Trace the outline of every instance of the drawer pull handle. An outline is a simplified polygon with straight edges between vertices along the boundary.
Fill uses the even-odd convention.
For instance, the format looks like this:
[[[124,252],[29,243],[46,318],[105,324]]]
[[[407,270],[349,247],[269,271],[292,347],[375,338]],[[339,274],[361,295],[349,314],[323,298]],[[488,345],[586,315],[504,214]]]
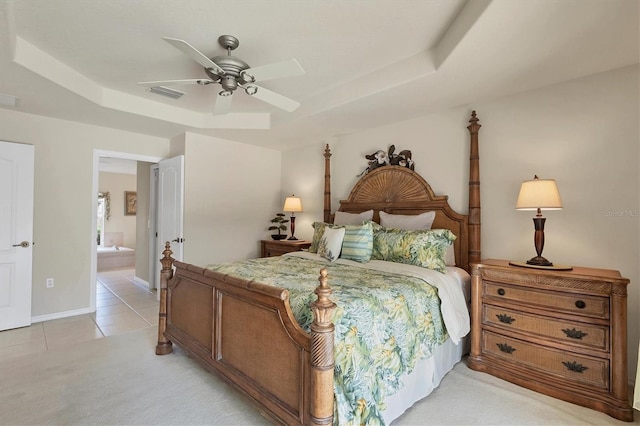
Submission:
[[[577,339],[581,339],[586,336],[588,335],[588,334],[574,328],[572,329],[562,329],[566,336],[570,338]]]
[[[503,352],[510,354],[514,352],[516,349],[505,343],[497,343],[498,348]]]
[[[505,291],[503,288],[499,288],[497,291],[497,294],[501,296],[504,296],[506,292]]]
[[[569,370],[572,371],[579,373],[581,373],[584,371],[588,369],[588,367],[586,367],[574,361],[570,362],[571,361],[565,361],[561,363]]]
[[[515,319],[506,314],[496,314],[496,316],[500,322],[508,324],[514,323]]]
[[[575,302],[575,306],[580,309],[584,309],[586,307],[586,303],[584,301],[580,300],[579,300]]]

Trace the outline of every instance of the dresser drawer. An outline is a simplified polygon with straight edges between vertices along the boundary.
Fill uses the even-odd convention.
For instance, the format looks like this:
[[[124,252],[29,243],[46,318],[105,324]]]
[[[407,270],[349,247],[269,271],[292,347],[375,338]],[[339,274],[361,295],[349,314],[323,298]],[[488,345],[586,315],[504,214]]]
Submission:
[[[561,312],[605,319],[609,319],[609,298],[596,296],[584,295],[580,295],[555,291],[547,291],[526,287],[512,286],[507,284],[488,281],[483,281],[483,297],[489,297],[501,299],[510,302],[517,302],[531,306],[540,307],[555,312]]]
[[[605,326],[568,321],[521,312],[501,307],[483,304],[482,323],[526,333],[574,345],[607,351],[609,350],[609,327]]]
[[[287,253],[292,251],[291,248],[280,246],[271,245],[267,245],[265,251],[266,249],[265,257],[271,257],[280,256]]]
[[[482,331],[482,348],[483,352],[519,365],[534,369],[547,375],[551,374],[566,380],[596,388],[609,390],[609,360],[582,356],[569,352],[557,350],[507,337],[487,331]]]
[[[274,240],[261,240],[261,257],[271,257],[280,256],[287,253],[304,250],[309,248],[312,242],[301,240],[282,240],[278,241]]]

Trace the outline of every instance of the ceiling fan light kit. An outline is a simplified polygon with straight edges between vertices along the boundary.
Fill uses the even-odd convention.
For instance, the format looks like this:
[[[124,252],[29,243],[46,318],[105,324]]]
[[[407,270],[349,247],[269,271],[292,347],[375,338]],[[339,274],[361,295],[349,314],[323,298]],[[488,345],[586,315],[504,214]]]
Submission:
[[[232,96],[239,86],[247,95],[251,96],[289,112],[293,111],[299,107],[300,103],[255,84],[256,81],[260,82],[274,79],[300,75],[304,74],[304,70],[294,58],[280,62],[252,68],[243,60],[231,55],[231,51],[236,49],[239,45],[239,41],[236,37],[229,35],[223,35],[218,38],[219,44],[227,51],[227,55],[221,55],[209,58],[185,41],[173,38],[163,37],[163,39],[190,57],[204,67],[205,72],[209,79],[191,79],[139,82],[141,86],[149,87],[151,92],[171,97],[179,98],[185,92],[175,91],[163,86],[170,85],[182,85],[195,84],[205,86],[217,82],[222,88],[218,95],[214,109],[214,114],[227,114],[230,110]]]

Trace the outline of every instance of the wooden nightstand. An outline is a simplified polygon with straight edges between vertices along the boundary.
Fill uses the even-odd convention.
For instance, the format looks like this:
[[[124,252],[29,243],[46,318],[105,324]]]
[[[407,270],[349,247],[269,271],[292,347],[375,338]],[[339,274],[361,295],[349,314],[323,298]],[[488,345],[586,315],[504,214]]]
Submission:
[[[307,249],[311,246],[311,241],[297,240],[261,240],[261,257],[268,257],[279,256],[286,253]]]
[[[472,345],[468,363],[470,368],[485,372],[544,394],[601,411],[622,421],[633,421],[633,410],[628,399],[627,354],[627,286],[629,280],[620,276],[618,271],[576,267],[571,271],[540,270],[509,265],[508,261],[496,260],[484,260],[472,266]]]

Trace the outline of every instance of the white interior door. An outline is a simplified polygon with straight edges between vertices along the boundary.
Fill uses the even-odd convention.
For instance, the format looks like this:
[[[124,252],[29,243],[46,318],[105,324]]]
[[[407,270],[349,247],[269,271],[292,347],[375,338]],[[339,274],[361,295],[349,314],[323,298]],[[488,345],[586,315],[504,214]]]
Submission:
[[[184,241],[183,230],[183,210],[184,202],[183,198],[184,186],[184,156],[181,155],[176,157],[160,161],[159,163],[158,186],[158,210],[157,214],[158,236],[156,248],[159,260],[162,257],[166,241],[171,242],[172,257],[177,260],[183,260],[183,245]]]
[[[31,325],[32,261],[34,161],[34,146],[0,141],[0,331]]]
[[[150,178],[149,211],[148,225],[149,243],[148,259],[149,267],[149,289],[155,289],[159,288],[159,279],[160,263],[157,255],[158,251],[157,247],[159,234],[158,233],[157,219],[158,209],[158,183],[159,165],[155,164],[150,167]]]

